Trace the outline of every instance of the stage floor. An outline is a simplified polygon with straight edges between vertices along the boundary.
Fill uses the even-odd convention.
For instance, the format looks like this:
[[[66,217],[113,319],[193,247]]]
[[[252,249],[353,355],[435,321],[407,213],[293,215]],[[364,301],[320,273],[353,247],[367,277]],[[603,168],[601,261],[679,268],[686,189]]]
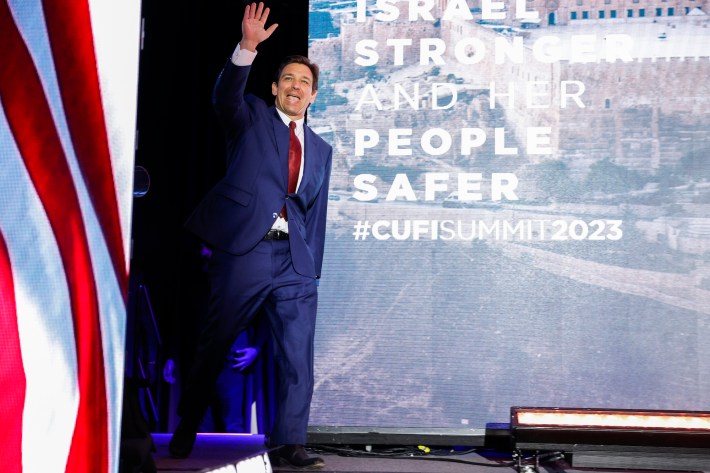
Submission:
[[[323,457],[327,466],[321,471],[325,473],[490,473],[494,471],[517,472],[517,466],[509,452],[479,449],[475,451],[463,452],[453,452],[443,449],[433,451],[426,455],[419,454],[415,448],[408,449],[397,447],[390,451],[376,448],[373,453],[325,446],[321,449],[314,448],[311,452]],[[243,466],[236,471],[268,471],[270,467],[275,472],[300,471],[289,468],[271,467],[265,458],[266,450],[263,436],[246,434],[199,434],[192,455],[186,459],[174,459],[169,456],[167,447],[171,434],[152,434],[157,450],[153,455],[158,472],[165,473],[204,472],[226,465],[234,465],[241,461],[248,460],[265,461],[253,469]],[[538,470],[541,473],[617,473],[621,470],[592,468],[574,468],[561,458],[553,459],[540,463]],[[648,473],[655,470],[622,470],[627,473]],[[388,454],[397,454],[395,458],[384,457]],[[356,454],[358,456],[343,456],[342,453]],[[529,466],[533,462],[529,460],[523,463]],[[704,470],[710,472],[710,465]]]
[[[226,465],[233,465],[241,461],[259,457],[266,453],[263,435],[239,434],[207,434],[199,433],[192,454],[186,459],[176,459],[169,456],[168,445],[172,434],[152,434],[156,449],[153,456],[157,471],[163,473],[183,473],[187,471],[197,472],[208,471]]]

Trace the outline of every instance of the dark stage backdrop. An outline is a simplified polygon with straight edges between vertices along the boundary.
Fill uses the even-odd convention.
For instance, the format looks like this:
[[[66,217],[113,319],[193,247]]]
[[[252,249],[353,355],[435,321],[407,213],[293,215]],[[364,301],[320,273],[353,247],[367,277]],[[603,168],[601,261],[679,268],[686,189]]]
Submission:
[[[710,378],[710,169],[710,34],[706,2],[664,3],[644,0],[622,7],[611,1],[590,12],[573,0],[512,2],[470,1],[310,1],[309,54],[323,70],[317,101],[309,112],[309,124],[335,146],[325,264],[321,281],[312,426],[479,427],[491,422],[506,422],[512,405],[706,410]]]

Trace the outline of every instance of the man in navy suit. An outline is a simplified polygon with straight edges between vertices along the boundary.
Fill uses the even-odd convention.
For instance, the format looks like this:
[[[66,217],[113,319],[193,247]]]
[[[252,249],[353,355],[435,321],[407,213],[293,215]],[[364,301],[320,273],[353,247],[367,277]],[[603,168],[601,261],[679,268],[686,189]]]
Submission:
[[[242,26],[242,39],[220,76],[214,90],[213,101],[226,136],[228,161],[226,174],[207,195],[187,221],[187,228],[205,241],[213,251],[208,270],[210,293],[207,323],[199,338],[195,362],[181,398],[179,410],[181,421],[171,440],[170,453],[177,458],[190,455],[195,439],[195,433],[208,405],[210,391],[235,338],[262,309],[268,319],[273,339],[278,381],[275,423],[270,438],[271,446],[280,446],[271,457],[274,462],[307,469],[317,469],[325,466],[321,458],[308,456],[304,451],[313,386],[313,348],[317,303],[317,282],[322,268],[332,148],[303,123],[306,111],[316,98],[318,83],[318,67],[303,56],[290,56],[281,65],[272,88],[276,106],[268,107],[261,99],[243,93],[258,44],[270,37],[278,25],[265,26],[270,11],[261,3],[246,6]],[[301,162],[289,172],[289,148],[295,146]],[[295,190],[289,191],[289,173],[294,180]],[[292,121],[298,143],[294,143],[290,128]]]

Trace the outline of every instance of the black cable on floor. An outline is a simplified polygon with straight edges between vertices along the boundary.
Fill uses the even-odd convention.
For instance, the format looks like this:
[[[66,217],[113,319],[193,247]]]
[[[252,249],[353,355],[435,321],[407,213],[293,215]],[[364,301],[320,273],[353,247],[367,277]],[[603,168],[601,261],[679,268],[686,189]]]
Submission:
[[[423,451],[416,447],[403,447],[391,448],[368,451],[362,451],[347,447],[335,447],[324,445],[308,445],[309,449],[322,453],[329,453],[336,454],[340,456],[363,458],[385,458],[447,462],[463,464],[473,466],[515,468],[517,464],[515,461],[500,463],[491,463],[477,462],[451,457],[455,456],[459,456],[475,452],[475,449],[459,452],[452,452],[448,451],[444,454],[428,452]]]

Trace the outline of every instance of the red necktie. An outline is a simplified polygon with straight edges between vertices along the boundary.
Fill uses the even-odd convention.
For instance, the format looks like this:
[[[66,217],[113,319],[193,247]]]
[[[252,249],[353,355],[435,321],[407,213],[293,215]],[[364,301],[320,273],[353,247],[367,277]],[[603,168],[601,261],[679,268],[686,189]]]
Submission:
[[[290,132],[288,160],[289,160],[288,166],[289,170],[288,177],[288,194],[295,193],[299,175],[301,163],[301,156],[302,154],[300,142],[296,134],[296,122],[292,121],[289,123]],[[285,219],[287,219],[287,213],[284,205],[282,212]]]

